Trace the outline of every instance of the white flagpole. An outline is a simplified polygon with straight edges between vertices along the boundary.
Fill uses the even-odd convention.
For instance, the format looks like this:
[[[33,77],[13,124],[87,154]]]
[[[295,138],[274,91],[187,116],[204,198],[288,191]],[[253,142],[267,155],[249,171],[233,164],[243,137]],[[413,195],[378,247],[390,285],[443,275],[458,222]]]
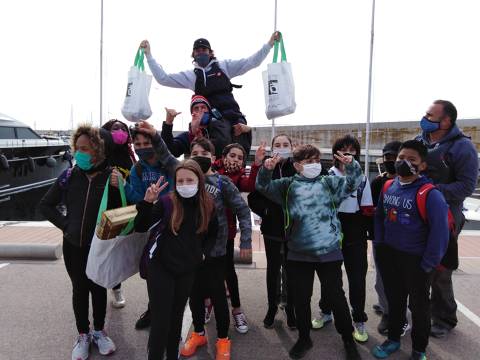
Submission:
[[[372,80],[373,57],[374,45],[374,36],[375,14],[375,0],[372,0],[372,10],[371,29],[370,48],[369,71],[368,94],[367,114],[366,131],[365,161],[365,175],[368,179],[369,171],[369,158],[370,136],[370,131],[371,109]]]
[[[102,126],[103,118],[103,17],[103,0],[101,0],[101,17],[100,38],[100,107],[99,116],[100,126]]]
[[[274,32],[278,31],[277,30],[277,0],[275,0],[275,4],[274,19]],[[271,132],[272,140],[275,136],[275,118],[272,118],[272,128]]]

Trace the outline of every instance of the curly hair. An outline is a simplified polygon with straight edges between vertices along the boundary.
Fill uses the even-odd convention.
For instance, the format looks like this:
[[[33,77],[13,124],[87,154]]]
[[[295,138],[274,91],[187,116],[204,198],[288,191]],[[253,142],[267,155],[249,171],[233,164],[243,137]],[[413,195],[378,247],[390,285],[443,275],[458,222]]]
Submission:
[[[85,135],[89,138],[92,148],[95,153],[95,157],[98,163],[102,162],[105,158],[104,143],[100,136],[99,128],[94,127],[90,124],[81,124],[75,131],[72,137],[72,147],[74,151],[77,151],[76,145],[77,141],[80,136]]]

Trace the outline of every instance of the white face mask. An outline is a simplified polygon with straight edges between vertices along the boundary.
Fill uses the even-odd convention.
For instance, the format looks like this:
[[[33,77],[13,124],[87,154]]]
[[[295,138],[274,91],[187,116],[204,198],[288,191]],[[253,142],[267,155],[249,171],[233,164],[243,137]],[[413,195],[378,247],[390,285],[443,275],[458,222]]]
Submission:
[[[303,167],[302,175],[307,178],[312,179],[320,175],[322,168],[322,167],[321,163],[313,163],[309,164],[304,164]]]
[[[286,159],[292,156],[292,152],[290,148],[277,148],[273,150],[273,154],[278,154],[282,159]]]
[[[190,198],[196,195],[198,191],[198,183],[190,185],[177,185],[176,188],[177,191],[181,197],[186,198]]]

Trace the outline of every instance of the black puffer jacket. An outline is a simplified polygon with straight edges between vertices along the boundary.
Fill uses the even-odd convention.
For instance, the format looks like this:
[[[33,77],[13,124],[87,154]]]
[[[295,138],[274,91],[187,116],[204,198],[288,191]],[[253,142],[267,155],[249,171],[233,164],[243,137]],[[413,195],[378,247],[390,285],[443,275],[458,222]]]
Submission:
[[[62,230],[64,239],[73,245],[82,247],[90,245],[95,230],[99,207],[111,169],[104,163],[96,168],[95,171],[89,171],[93,176],[87,176],[87,173],[83,171],[76,166],[72,169],[66,170],[57,180],[42,199],[39,205],[42,213],[49,221]],[[121,202],[118,189],[110,186],[109,191],[108,209],[121,207]],[[66,216],[59,211],[58,206],[63,203],[66,207]]]
[[[262,235],[274,238],[279,241],[285,241],[284,220],[284,213],[281,205],[275,203],[268,199],[259,192],[255,191],[248,195],[248,204],[253,212],[262,218],[261,229]],[[277,164],[273,172],[272,179],[278,179],[284,177],[290,177],[295,175],[296,171],[293,165],[293,160],[290,158]]]

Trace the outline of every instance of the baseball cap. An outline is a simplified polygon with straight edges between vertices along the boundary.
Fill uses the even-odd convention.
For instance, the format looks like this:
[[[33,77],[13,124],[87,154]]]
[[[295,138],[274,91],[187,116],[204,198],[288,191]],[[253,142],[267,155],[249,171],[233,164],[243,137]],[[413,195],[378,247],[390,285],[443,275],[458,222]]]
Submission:
[[[204,38],[200,38],[194,41],[193,48],[194,50],[198,48],[206,48],[210,50],[211,50],[211,48],[210,44],[208,40]]]
[[[402,144],[400,141],[393,141],[388,143],[383,147],[382,152],[383,155],[392,154],[398,154],[399,150],[399,149]]]

